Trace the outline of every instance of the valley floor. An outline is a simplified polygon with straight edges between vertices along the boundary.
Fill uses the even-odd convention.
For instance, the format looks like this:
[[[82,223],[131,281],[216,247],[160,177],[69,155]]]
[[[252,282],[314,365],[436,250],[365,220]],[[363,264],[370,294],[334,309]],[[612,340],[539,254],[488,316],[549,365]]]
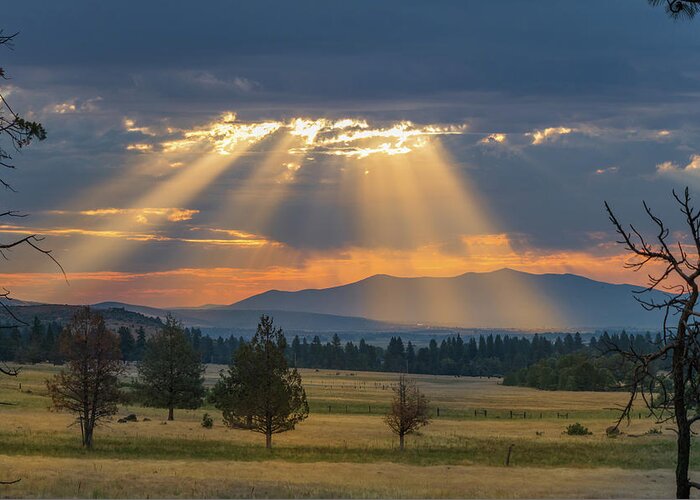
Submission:
[[[135,407],[121,408],[119,416],[135,412],[141,421],[127,424],[112,423],[97,430],[94,450],[88,454],[80,448],[80,432],[68,414],[49,412],[44,379],[58,370],[54,366],[25,367],[19,380],[0,379],[0,400],[16,404],[0,408],[0,479],[23,478],[19,484],[0,487],[0,497],[337,497],[370,498],[468,497],[509,498],[546,497],[669,497],[673,496],[674,434],[638,412],[620,438],[606,438],[604,429],[613,423],[616,413],[611,408],[625,400],[624,393],[547,392],[500,385],[497,379],[418,376],[419,384],[430,398],[434,419],[420,434],[408,437],[406,452],[400,453],[382,418],[391,397],[392,374],[304,370],[302,374],[313,412],[295,431],[274,436],[274,450],[265,450],[263,435],[225,428],[214,408],[176,412],[176,421],[163,424],[164,410]],[[577,421],[591,429],[591,436],[564,436],[565,426]],[[199,424],[205,411],[216,417],[214,429],[204,429]],[[213,383],[220,367],[208,367],[208,383]],[[503,465],[509,446],[514,445],[510,467]],[[700,470],[700,460],[694,459],[693,469]],[[661,430],[661,434],[646,434],[651,429]]]

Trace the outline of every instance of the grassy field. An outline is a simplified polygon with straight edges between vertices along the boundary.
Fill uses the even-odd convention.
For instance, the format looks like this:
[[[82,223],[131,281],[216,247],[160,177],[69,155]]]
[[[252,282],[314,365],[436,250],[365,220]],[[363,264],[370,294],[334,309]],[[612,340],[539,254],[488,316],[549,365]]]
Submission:
[[[0,378],[0,400],[15,404],[0,407],[0,477],[23,477],[20,484],[0,487],[0,496],[51,497],[226,497],[235,496],[278,497],[555,497],[668,497],[673,491],[674,434],[662,428],[662,435],[647,435],[648,430],[661,427],[638,412],[619,438],[607,438],[604,431],[615,419],[614,407],[623,402],[626,394],[553,392],[502,386],[497,379],[418,376],[419,385],[431,399],[433,422],[419,434],[408,437],[406,452],[398,453],[397,442],[381,419],[391,397],[392,374],[303,370],[302,375],[311,405],[311,416],[294,431],[274,436],[274,450],[264,450],[264,436],[245,431],[224,428],[214,408],[176,411],[176,421],[164,423],[166,412],[155,408],[121,407],[119,416],[135,412],[141,421],[125,424],[110,423],[97,430],[94,450],[87,454],[80,446],[80,432],[70,415],[49,411],[44,380],[57,370],[50,366],[25,367],[18,379]],[[578,420],[594,433],[590,436],[565,436],[565,426]],[[216,416],[213,430],[199,425],[204,411]],[[222,367],[208,367],[207,384],[213,383]],[[514,445],[510,468],[503,466],[509,445]]]

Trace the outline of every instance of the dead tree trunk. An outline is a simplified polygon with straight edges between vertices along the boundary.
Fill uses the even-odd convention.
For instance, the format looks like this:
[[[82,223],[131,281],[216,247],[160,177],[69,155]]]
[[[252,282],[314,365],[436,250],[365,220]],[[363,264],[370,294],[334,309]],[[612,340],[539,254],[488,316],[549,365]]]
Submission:
[[[627,267],[638,270],[648,264],[660,266],[659,274],[649,274],[649,286],[637,295],[637,299],[646,310],[664,310],[661,344],[651,353],[638,353],[633,346],[608,346],[609,350],[616,352],[633,367],[630,396],[615,427],[625,418],[629,419],[636,397],[641,396],[652,414],[659,421],[675,421],[677,434],[676,477],[676,498],[689,499],[691,488],[700,488],[700,484],[689,480],[689,472],[692,424],[700,418],[699,414],[689,415],[689,406],[700,398],[700,385],[697,380],[700,371],[700,311],[695,311],[700,293],[700,212],[692,205],[688,187],[682,195],[672,194],[680,206],[689,235],[676,242],[667,241],[671,231],[661,219],[644,203],[644,210],[657,229],[653,244],[631,224],[628,232],[618,220],[607,203],[605,205],[609,218],[621,238],[619,242],[633,254],[633,260],[626,262]],[[642,298],[640,294],[662,289],[665,294]],[[661,370],[659,365],[671,357],[670,370]]]

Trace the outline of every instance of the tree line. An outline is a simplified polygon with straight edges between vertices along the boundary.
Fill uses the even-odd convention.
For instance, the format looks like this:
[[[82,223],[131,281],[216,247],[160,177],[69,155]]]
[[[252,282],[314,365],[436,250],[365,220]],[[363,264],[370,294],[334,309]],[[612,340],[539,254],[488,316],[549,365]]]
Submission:
[[[662,340],[659,334],[629,334],[623,332],[593,336],[586,345],[579,333],[560,335],[553,339],[537,334],[528,337],[494,334],[464,337],[458,334],[440,340],[431,339],[427,346],[418,347],[412,341],[404,342],[401,336],[392,337],[386,347],[373,345],[362,339],[358,342],[343,342],[336,333],[330,341],[322,342],[319,336],[309,338],[296,335],[290,343],[285,343],[284,352],[288,363],[293,367],[344,370],[400,372],[423,374],[466,376],[503,376],[505,384],[526,386],[549,390],[603,390],[618,387],[626,378],[630,369],[609,354],[610,346],[629,347],[640,353],[652,352]],[[36,316],[30,326],[0,329],[0,361],[23,363],[51,362],[57,364],[64,363],[58,339],[64,326],[55,321],[42,322]],[[241,337],[230,336],[213,338],[205,335],[197,328],[183,328],[183,340],[202,364],[228,364],[238,351],[250,342]],[[148,337],[143,327],[133,329],[123,326],[117,329],[121,361],[142,362],[147,353]],[[163,328],[170,322],[158,321]]]
[[[44,362],[59,364],[64,363],[58,339],[65,326],[56,320],[42,321],[35,316],[31,324],[25,326],[14,324],[0,324],[0,361],[7,361],[30,364]],[[241,337],[237,338],[233,336],[213,338],[202,334],[199,328],[185,328],[184,333],[188,342],[200,356],[202,362],[208,364],[227,364],[233,354],[244,341]],[[142,325],[134,329],[121,325],[116,332],[119,339],[120,355],[123,361],[137,362],[142,360],[146,350],[147,334]],[[165,324],[158,317],[156,321],[161,327]]]
[[[632,379],[634,368],[633,364],[618,355],[620,350],[630,350],[643,356],[653,352],[664,344],[660,333],[653,337],[649,334],[628,334],[624,332],[610,335],[606,332],[598,337],[593,337],[588,345],[581,347],[573,352],[564,353],[558,352],[525,367],[508,372],[504,377],[504,385],[523,386],[546,390],[591,391],[627,390]],[[670,359],[656,361],[652,369],[659,373],[670,368]]]

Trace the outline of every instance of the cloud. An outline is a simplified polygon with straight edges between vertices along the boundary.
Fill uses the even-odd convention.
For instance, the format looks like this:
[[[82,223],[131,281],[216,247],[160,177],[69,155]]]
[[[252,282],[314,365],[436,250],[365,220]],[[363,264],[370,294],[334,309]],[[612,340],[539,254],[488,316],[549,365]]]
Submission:
[[[102,97],[94,97],[96,98],[84,99],[73,99],[69,101],[62,102],[51,104],[45,107],[43,111],[56,114],[83,113],[90,113],[98,110],[98,103],[103,100]]]
[[[215,89],[228,90],[232,90],[238,93],[249,93],[261,88],[261,83],[248,78],[237,76],[230,79],[223,78],[216,76],[213,72],[207,71],[201,71],[199,72],[187,72],[182,74],[181,77],[185,82],[192,82],[196,85],[201,86],[209,90]]]
[[[675,176],[687,174],[697,176],[700,172],[700,154],[692,154],[689,159],[689,163],[682,167],[671,161],[667,161],[657,164],[656,170],[659,175],[675,175]]]
[[[232,82],[233,86],[242,92],[250,92],[260,87],[259,83],[246,78],[240,77],[235,77]]]
[[[507,139],[507,135],[503,133],[492,133],[480,139],[479,143],[487,145],[492,144],[501,144],[505,143]]]
[[[132,144],[128,144],[126,148],[129,151],[135,151],[144,153],[145,152],[149,152],[153,150],[153,146],[152,144],[142,143],[134,143]]]
[[[557,140],[561,136],[570,134],[576,131],[576,129],[567,127],[551,127],[540,130],[534,130],[531,132],[525,134],[530,137],[533,145],[539,145]]]
[[[229,112],[221,115],[220,119],[190,130],[184,130],[178,131],[183,138],[163,142],[161,145],[165,153],[178,152],[186,152],[190,151],[198,146],[209,145],[219,154],[228,155],[241,143],[254,144],[275,132],[282,126],[282,122],[270,121],[255,123],[246,123],[238,121],[235,113]]]
[[[619,169],[617,166],[611,166],[609,167],[596,169],[595,172],[596,175],[600,175],[616,173]]]
[[[154,129],[149,127],[137,126],[135,121],[129,118],[123,118],[123,126],[126,131],[131,132],[137,132],[143,135],[150,136],[154,136],[158,134],[152,130]]]
[[[122,230],[103,230],[73,227],[32,227],[4,224],[0,228],[0,233],[23,235],[34,235],[66,237],[75,236],[80,236],[100,238],[112,238],[129,241],[144,242],[179,242],[193,244],[255,248],[266,246],[281,246],[282,244],[259,235],[243,231],[194,228],[193,231],[208,231],[226,234],[230,238],[187,237],[166,235],[162,232],[146,232]],[[137,219],[142,216],[138,214]]]
[[[457,135],[464,133],[466,125],[443,125],[437,124],[419,125],[407,120],[391,123],[387,125],[370,125],[367,120],[352,118],[329,119],[296,117],[286,121],[275,121],[247,122],[238,120],[236,113],[228,112],[221,115],[218,120],[189,129],[171,130],[181,137],[160,143],[164,153],[187,152],[203,146],[208,146],[220,154],[230,154],[241,143],[254,144],[277,132],[282,131],[301,140],[301,144],[289,149],[289,153],[297,155],[311,155],[316,154],[338,156],[362,159],[375,154],[380,154],[392,156],[406,154],[425,145],[426,140],[434,136]]]
[[[59,210],[47,211],[47,213],[54,215],[75,215],[91,217],[103,217],[119,215],[126,215],[136,217],[138,221],[144,223],[148,222],[148,217],[160,217],[172,222],[177,222],[191,220],[193,216],[199,213],[199,210],[178,208],[173,207],[167,208],[103,208],[74,211]]]

